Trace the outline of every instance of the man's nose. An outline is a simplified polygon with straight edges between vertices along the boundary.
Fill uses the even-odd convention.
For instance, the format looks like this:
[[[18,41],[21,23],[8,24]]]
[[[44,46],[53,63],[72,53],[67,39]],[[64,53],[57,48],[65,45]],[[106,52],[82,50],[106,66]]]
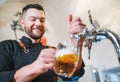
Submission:
[[[41,24],[40,20],[36,20],[35,24],[38,26],[42,25]]]

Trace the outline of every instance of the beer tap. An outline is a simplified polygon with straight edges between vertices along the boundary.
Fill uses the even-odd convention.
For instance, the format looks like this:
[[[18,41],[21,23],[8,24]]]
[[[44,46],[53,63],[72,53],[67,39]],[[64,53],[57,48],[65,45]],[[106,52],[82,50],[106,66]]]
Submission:
[[[85,43],[86,41],[85,47],[88,47],[88,59],[90,59],[90,55],[92,44],[102,40],[105,39],[109,39],[113,44],[117,53],[117,55],[119,63],[120,63],[120,37],[114,32],[108,29],[102,28],[101,29],[99,23],[95,20],[93,21],[92,19],[91,12],[89,9],[88,14],[89,14],[89,18],[91,25],[92,29],[90,30],[86,29],[85,33],[84,31]]]
[[[83,31],[82,33],[74,34],[71,35],[72,38],[75,38],[77,40],[77,44],[83,36],[85,38],[85,42],[87,43],[84,46],[88,48],[88,59],[90,59],[91,47],[92,47],[93,42],[95,42],[96,39],[95,39],[97,35],[96,30],[97,28],[96,27],[98,27],[98,25],[96,24],[96,27],[95,26],[93,23],[92,17],[90,12],[92,12],[89,9],[88,14],[89,14],[89,20],[90,20],[91,26],[93,26],[91,27],[93,29],[89,30],[86,28]],[[77,46],[77,50],[80,50],[78,49],[79,47]],[[97,22],[96,22],[97,23]]]
[[[100,28],[100,26],[98,22],[97,21],[97,20],[92,21],[94,20],[92,20],[91,11],[89,10],[88,12],[89,16],[89,20],[91,25],[90,29],[86,28],[84,29],[82,33],[74,34],[70,37],[72,37],[77,39],[77,41],[78,43],[83,36],[85,40],[83,41],[85,42],[84,46],[88,48],[88,59],[92,58],[90,57],[91,55],[91,49],[93,44],[98,42],[104,39],[109,39],[113,44],[117,53],[117,56],[120,64],[120,37],[114,32],[108,29],[102,28]]]
[[[92,11],[88,10],[89,18],[90,24],[91,22],[91,28],[93,29],[90,30],[86,29],[86,31],[84,35],[86,44],[85,43],[85,47],[89,48],[88,49],[88,59],[90,59],[91,51],[92,45],[94,41],[95,43],[96,38],[95,40],[97,33],[96,34],[96,29],[97,29],[93,23],[92,16],[91,17],[91,12]]]

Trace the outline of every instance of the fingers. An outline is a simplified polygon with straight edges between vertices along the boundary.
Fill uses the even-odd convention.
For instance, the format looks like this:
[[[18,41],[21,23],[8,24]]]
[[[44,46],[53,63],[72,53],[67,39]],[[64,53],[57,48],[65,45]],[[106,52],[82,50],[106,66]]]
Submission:
[[[70,13],[69,18],[69,22],[68,29],[68,33],[71,34],[69,35],[78,33],[83,32],[84,28],[86,28],[86,26],[79,17],[77,17],[73,19],[72,15]]]
[[[40,53],[36,61],[36,62],[40,67],[40,69],[44,70],[45,73],[45,69],[46,70],[53,68],[55,61],[55,57],[56,49],[54,48],[45,48],[47,49],[43,49]]]
[[[75,23],[82,26],[86,26],[79,17],[74,18],[76,19],[72,19],[70,23],[73,24]]]
[[[74,22],[78,21],[82,23],[81,19],[79,18],[81,17],[77,17],[75,18],[70,22]]]
[[[45,64],[42,68],[43,71],[47,72],[48,70],[53,68],[54,66],[54,64],[50,63],[49,64]]]
[[[72,20],[72,14],[69,14],[69,18],[68,16],[69,20],[69,24]]]
[[[40,57],[50,58],[54,58],[55,52],[56,54],[56,49],[54,48],[45,48],[47,49],[43,49],[40,54],[42,56]]]
[[[43,64],[43,67],[42,68],[46,70],[53,68],[55,60],[56,59],[50,58],[46,58],[48,59],[44,58],[41,60]]]

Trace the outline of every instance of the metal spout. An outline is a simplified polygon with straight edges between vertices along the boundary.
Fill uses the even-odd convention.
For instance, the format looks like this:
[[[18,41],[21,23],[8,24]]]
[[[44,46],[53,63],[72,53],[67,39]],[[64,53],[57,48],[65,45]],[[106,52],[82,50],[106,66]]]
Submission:
[[[106,29],[98,29],[97,31],[97,35],[96,40],[99,41],[107,38],[108,39],[112,42],[114,46],[117,53],[117,57],[118,57],[120,63],[120,37],[115,33],[110,30]]]
[[[115,48],[117,55],[119,63],[120,63],[120,37],[115,33],[110,30],[103,28],[98,28],[96,29],[96,28],[93,29],[90,31],[85,33],[87,34],[83,34],[86,36],[84,36],[86,39],[86,45],[87,43],[91,44],[92,47],[92,43],[96,43],[104,39],[109,39],[111,41]],[[91,50],[89,49],[88,49],[89,51]],[[85,46],[88,47],[90,46]],[[93,30],[94,30],[94,31],[93,32]],[[93,38],[90,38],[91,37]]]

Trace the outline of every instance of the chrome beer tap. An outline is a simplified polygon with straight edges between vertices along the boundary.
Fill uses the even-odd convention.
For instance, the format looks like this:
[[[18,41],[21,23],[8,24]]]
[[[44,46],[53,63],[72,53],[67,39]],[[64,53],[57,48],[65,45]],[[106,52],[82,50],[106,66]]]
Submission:
[[[94,42],[95,43],[96,43],[104,39],[109,39],[113,44],[117,53],[117,55],[119,63],[120,63],[120,37],[114,32],[108,29],[102,28],[101,29],[99,24],[96,20],[94,21],[93,22],[92,17],[90,11],[90,10],[88,11],[89,17],[89,18],[92,28],[91,30],[85,29],[84,35],[86,44],[85,43],[85,47],[88,47],[88,59],[90,59],[90,54],[91,48]]]
[[[94,20],[92,20],[91,11],[89,10],[88,12],[89,16],[89,20],[91,24],[91,29],[90,30],[86,28],[84,29],[82,33],[75,34],[71,35],[72,38],[76,38],[78,43],[82,38],[83,36],[85,38],[84,42],[85,42],[84,46],[88,48],[88,59],[90,59],[92,45],[104,39],[109,39],[111,41],[115,48],[115,52],[116,51],[119,63],[120,63],[120,37],[114,32],[108,29],[102,28],[100,28],[100,26],[98,22],[97,21],[97,20],[92,21]],[[78,50],[78,47],[77,48]]]
[[[84,35],[85,39],[85,43],[86,41],[85,46],[86,47],[88,48],[88,59],[90,59],[91,51],[92,46],[93,42],[96,42],[96,38],[97,34],[96,30],[99,28],[99,23],[98,25],[97,21],[94,21],[96,24],[94,24],[92,19],[91,13],[90,9],[88,12],[89,16],[89,20],[91,24],[91,28],[93,29],[89,30],[87,28]]]

